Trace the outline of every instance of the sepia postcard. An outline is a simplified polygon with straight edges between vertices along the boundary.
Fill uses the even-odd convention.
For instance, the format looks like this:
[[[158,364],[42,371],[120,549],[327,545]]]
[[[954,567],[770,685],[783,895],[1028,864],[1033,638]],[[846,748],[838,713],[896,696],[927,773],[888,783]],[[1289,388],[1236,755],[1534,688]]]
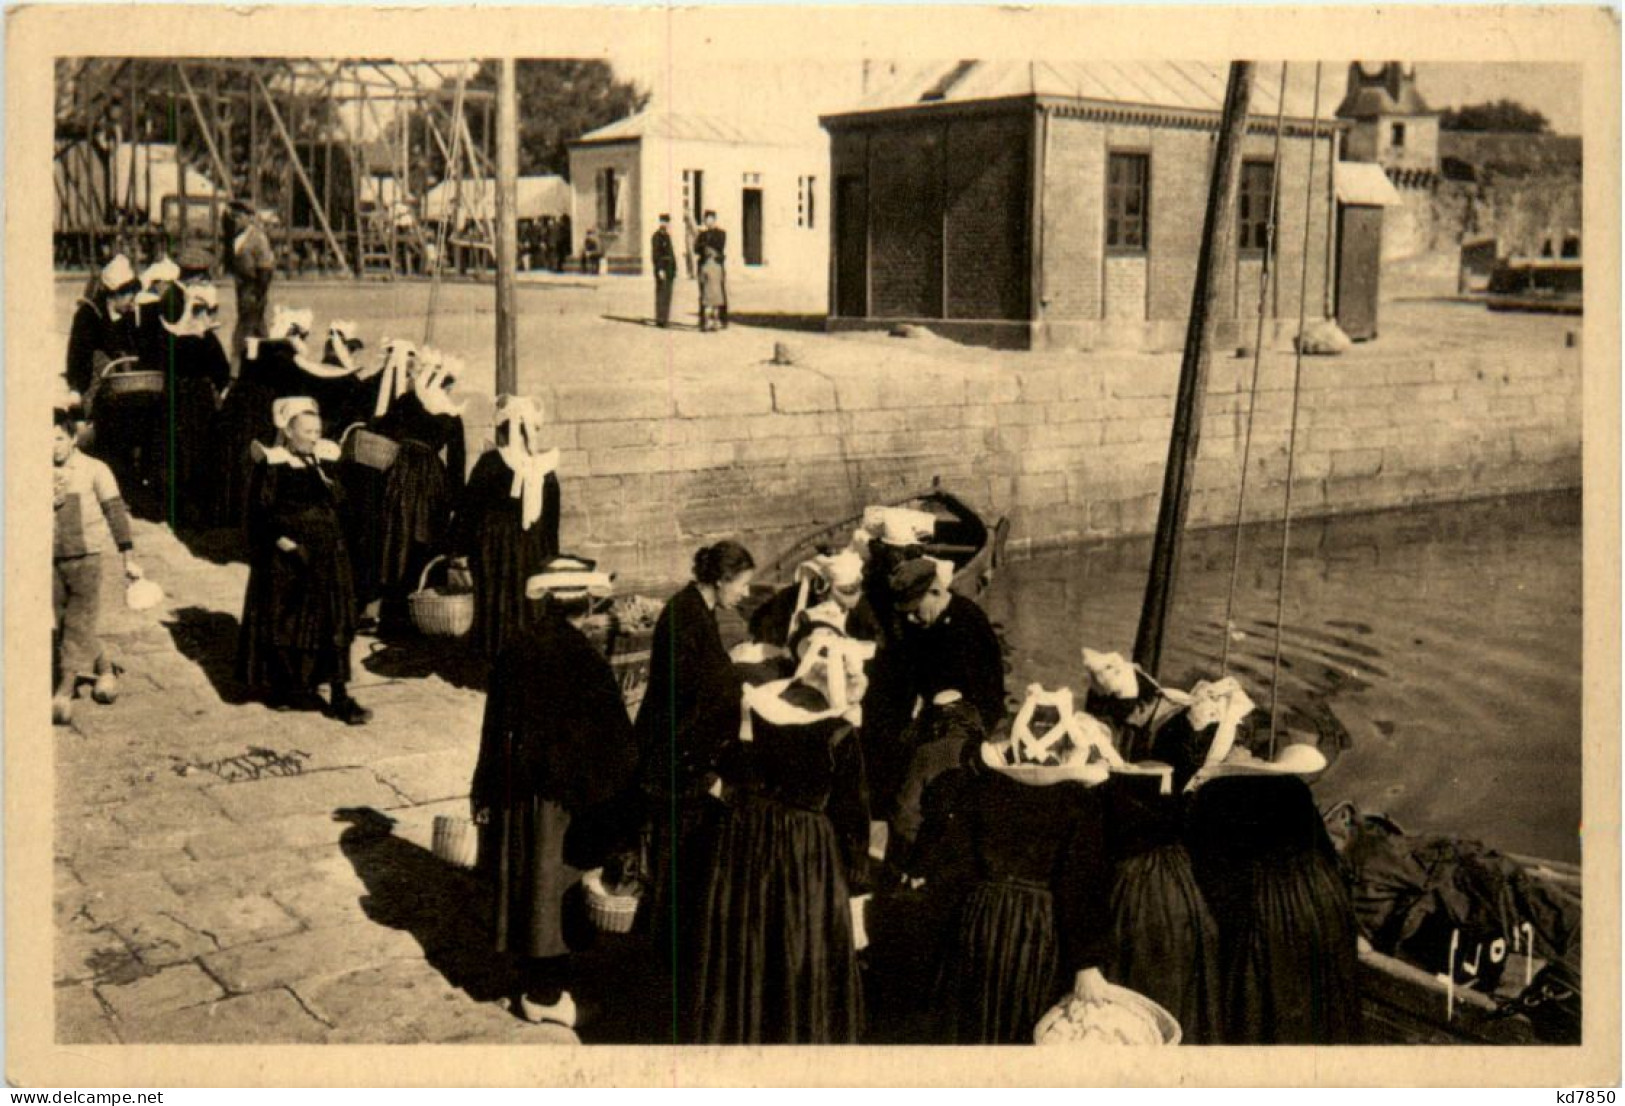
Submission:
[[[1619,12],[1588,7],[287,7],[27,5],[6,13],[6,1079],[17,1086],[1599,1086],[1619,1083]]]

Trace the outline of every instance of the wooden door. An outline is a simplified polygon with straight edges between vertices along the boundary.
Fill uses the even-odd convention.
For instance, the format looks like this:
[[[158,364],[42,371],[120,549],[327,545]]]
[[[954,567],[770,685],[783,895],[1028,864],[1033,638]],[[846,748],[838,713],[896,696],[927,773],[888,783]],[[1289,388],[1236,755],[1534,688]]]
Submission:
[[[856,175],[842,175],[837,182],[834,211],[836,243],[835,290],[835,315],[845,318],[861,318],[867,314],[867,200],[863,179]]]
[[[1371,340],[1378,335],[1378,302],[1382,230],[1382,208],[1373,206],[1339,205],[1339,243],[1337,263],[1337,322],[1346,335],[1354,341]]]
[[[744,188],[742,198],[742,231],[743,241],[742,252],[744,265],[757,266],[764,264],[763,249],[763,197],[762,190],[758,188]]]

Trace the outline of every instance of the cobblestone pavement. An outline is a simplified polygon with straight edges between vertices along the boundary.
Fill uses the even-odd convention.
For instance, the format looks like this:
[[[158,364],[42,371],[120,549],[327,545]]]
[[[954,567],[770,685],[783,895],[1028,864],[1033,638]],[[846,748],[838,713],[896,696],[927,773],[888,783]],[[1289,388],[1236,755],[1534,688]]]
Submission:
[[[159,610],[126,611],[113,557],[104,591],[104,634],[124,667],[122,695],[113,706],[96,705],[82,690],[71,727],[55,727],[55,924],[56,1035],[60,1043],[575,1042],[568,1029],[528,1025],[508,1011],[509,968],[489,951],[482,889],[470,874],[437,861],[429,850],[434,815],[465,812],[484,699],[445,658],[457,649],[358,640],[353,690],[376,713],[372,725],[352,728],[317,714],[281,714],[241,701],[230,675],[247,567],[196,555],[162,526],[137,524],[137,557],[169,596]],[[623,973],[637,958],[603,941],[585,957],[606,990],[627,991]],[[632,1038],[646,1031],[615,1024],[607,1013],[599,1019],[601,1038]]]

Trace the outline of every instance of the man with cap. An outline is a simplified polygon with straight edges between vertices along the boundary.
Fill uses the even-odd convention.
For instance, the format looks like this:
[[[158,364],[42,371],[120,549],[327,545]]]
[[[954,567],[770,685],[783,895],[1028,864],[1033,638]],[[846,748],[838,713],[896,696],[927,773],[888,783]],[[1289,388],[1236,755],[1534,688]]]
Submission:
[[[481,835],[481,869],[495,891],[494,943],[497,954],[515,959],[514,1012],[527,1021],[576,1025],[570,952],[565,936],[565,897],[584,871],[600,868],[606,883],[637,874],[616,858],[637,852],[643,805],[633,799],[638,755],[632,727],[616,676],[605,657],[580,630],[593,596],[610,590],[607,575],[589,571],[553,570],[557,562],[527,581],[524,592],[536,611],[528,627],[502,647],[490,681],[478,757],[470,791],[472,813]]]
[[[970,702],[989,731],[1005,717],[1004,660],[1001,644],[985,613],[974,602],[951,591],[952,564],[926,556],[904,562],[893,571],[889,581],[896,605],[911,625],[904,639],[915,692],[926,705],[951,701],[956,696]]]
[[[234,363],[240,367],[248,338],[265,337],[265,315],[270,287],[276,267],[275,251],[260,219],[250,205],[236,200],[231,207],[237,218],[238,233],[231,243],[230,267],[235,279],[237,319],[233,334],[232,351]]]
[[[677,272],[677,259],[669,231],[670,216],[662,213],[659,217],[659,224],[651,239],[651,257],[655,279],[655,307],[656,325],[663,328],[669,326],[673,287]]]

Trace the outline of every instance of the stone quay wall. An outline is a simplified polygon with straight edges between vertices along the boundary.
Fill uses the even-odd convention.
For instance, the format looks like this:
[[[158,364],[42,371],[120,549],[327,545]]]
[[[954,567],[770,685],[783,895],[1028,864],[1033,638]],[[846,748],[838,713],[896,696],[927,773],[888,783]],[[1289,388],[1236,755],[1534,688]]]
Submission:
[[[965,366],[876,375],[765,365],[735,380],[573,383],[540,390],[561,456],[564,549],[597,558],[629,585],[654,587],[685,579],[694,549],[726,535],[742,540],[764,563],[801,535],[929,485],[934,478],[990,515],[1012,518],[1010,549],[1015,553],[1154,531],[1179,368],[1176,356],[1126,355],[994,371]],[[1359,349],[1351,356],[1304,359],[1293,480],[1294,518],[1579,486],[1581,478],[1581,360],[1578,348],[1378,356]],[[1234,520],[1250,398],[1252,359],[1221,354],[1212,362],[1189,525],[1226,525]],[[1280,518],[1287,472],[1293,357],[1271,352],[1262,363],[1254,417],[1245,516],[1250,522]],[[468,430],[476,440],[490,433],[475,420]]]

